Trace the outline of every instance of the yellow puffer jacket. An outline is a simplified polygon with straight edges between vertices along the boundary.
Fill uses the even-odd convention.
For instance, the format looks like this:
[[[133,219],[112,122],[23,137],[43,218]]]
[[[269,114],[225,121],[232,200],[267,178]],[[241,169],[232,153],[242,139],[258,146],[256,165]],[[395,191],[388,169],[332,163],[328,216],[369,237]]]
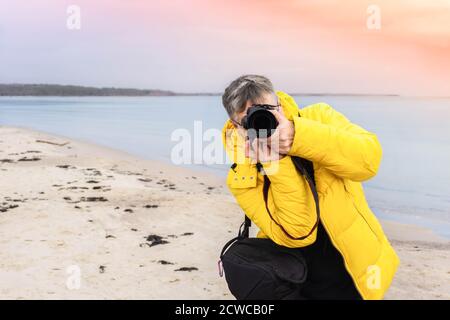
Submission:
[[[314,200],[306,180],[296,172],[290,156],[298,156],[312,161],[314,165],[315,177],[321,212],[321,220],[334,245],[344,258],[346,267],[363,299],[381,299],[390,285],[399,263],[399,259],[384,233],[381,226],[366,202],[362,186],[360,182],[371,178],[376,174],[382,155],[382,151],[376,135],[350,122],[341,114],[326,104],[320,103],[308,106],[300,110],[292,97],[278,90],[277,94],[286,117],[294,122],[295,130],[294,142],[288,155],[278,161],[262,164],[266,171],[271,182],[268,199],[268,207],[274,218],[291,236],[297,238],[307,234],[316,221],[316,216]],[[263,177],[257,170],[256,165],[244,156],[243,140],[228,120],[223,129],[223,141],[229,158],[238,165],[230,170],[227,177],[227,185],[245,213],[259,228],[258,237],[268,237],[278,244],[288,247],[302,247],[312,244],[316,237],[316,232],[304,240],[294,240],[288,237],[276,223],[272,221],[265,207],[263,196]],[[270,170],[274,165],[276,170]]]

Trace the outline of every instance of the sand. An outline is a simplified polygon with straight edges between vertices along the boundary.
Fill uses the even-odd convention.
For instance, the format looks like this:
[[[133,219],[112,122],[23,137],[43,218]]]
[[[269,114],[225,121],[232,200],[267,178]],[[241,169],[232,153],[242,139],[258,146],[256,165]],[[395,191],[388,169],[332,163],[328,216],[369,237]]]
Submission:
[[[143,160],[122,152],[74,140],[21,128],[0,127],[0,299],[233,299],[223,278],[218,276],[217,261],[220,250],[226,241],[235,235],[244,215],[226,188],[223,179],[206,173],[173,166],[155,161]],[[450,243],[426,229],[382,220],[383,226],[403,262],[386,297],[390,299],[450,299]],[[252,235],[256,234],[256,228],[252,227]]]

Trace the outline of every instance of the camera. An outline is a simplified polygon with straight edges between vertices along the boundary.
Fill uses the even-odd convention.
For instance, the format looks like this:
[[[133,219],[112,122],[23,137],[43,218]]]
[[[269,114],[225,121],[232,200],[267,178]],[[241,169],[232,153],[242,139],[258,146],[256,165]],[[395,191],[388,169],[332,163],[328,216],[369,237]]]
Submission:
[[[272,112],[268,111],[274,106],[262,105],[256,105],[249,108],[246,115],[242,120],[242,124],[244,128],[248,130],[253,129],[249,131],[249,136],[256,134],[256,138],[266,138],[271,136],[273,130],[275,130],[278,125],[278,122]],[[250,138],[255,138],[254,136]]]

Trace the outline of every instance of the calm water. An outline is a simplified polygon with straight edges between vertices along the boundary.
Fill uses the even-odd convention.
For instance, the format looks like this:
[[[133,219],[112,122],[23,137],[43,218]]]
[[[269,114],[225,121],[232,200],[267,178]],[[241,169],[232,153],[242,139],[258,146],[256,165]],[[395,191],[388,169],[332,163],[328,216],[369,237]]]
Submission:
[[[390,97],[317,97],[294,97],[301,107],[316,102],[327,102],[354,122],[377,134],[383,146],[384,157],[378,175],[364,185],[370,205],[379,217],[431,227],[442,235],[450,237],[450,99],[437,99]],[[213,128],[220,129],[226,118],[219,97],[152,97],[138,98],[118,97],[72,98],[0,97],[0,125],[22,126],[92,142],[123,150],[142,157],[170,162],[171,148],[178,143],[171,140],[171,134],[175,129],[184,128],[193,133],[195,120],[202,120],[203,130]],[[192,165],[193,169],[208,170],[224,176],[228,165]]]

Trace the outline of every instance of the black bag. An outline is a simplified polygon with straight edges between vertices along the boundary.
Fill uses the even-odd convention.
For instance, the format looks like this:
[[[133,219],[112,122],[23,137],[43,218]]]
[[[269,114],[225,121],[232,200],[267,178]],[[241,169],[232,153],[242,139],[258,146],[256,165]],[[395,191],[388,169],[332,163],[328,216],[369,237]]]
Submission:
[[[249,229],[252,221],[245,215],[245,220],[239,229],[238,236],[227,242],[221,252],[218,264],[220,277],[225,271],[225,278],[231,293],[239,300],[252,299],[264,300],[301,299],[300,289],[307,276],[307,265],[301,251],[296,248],[290,248],[278,245],[268,238],[249,238]],[[310,232],[304,236],[296,238],[289,235],[283,227],[278,224],[285,234],[291,239],[302,240],[308,237],[317,228],[320,217],[319,202],[314,180],[314,174],[312,162],[298,157],[291,157],[298,172],[305,177],[313,194],[316,206],[317,220]],[[263,191],[267,212],[276,224],[267,206],[267,200],[270,181],[265,174]]]

